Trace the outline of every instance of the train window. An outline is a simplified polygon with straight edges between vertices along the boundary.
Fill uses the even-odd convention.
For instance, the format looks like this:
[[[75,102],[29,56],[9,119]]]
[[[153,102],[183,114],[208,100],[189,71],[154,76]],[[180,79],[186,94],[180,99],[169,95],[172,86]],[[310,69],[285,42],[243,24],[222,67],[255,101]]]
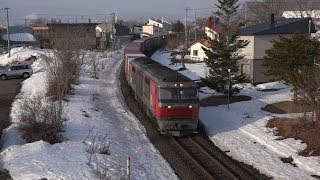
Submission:
[[[179,96],[178,89],[176,88],[161,88],[159,94],[159,99],[166,100],[179,100]]]
[[[198,97],[197,90],[194,88],[182,88],[184,89],[180,89],[180,95],[181,99],[185,100],[188,99],[198,99]]]
[[[135,84],[136,84],[136,76],[137,76],[135,72],[135,68],[133,66],[132,69],[132,83]]]
[[[150,99],[150,80],[149,79],[145,77],[144,80],[144,87],[143,91],[145,96],[149,99]]]

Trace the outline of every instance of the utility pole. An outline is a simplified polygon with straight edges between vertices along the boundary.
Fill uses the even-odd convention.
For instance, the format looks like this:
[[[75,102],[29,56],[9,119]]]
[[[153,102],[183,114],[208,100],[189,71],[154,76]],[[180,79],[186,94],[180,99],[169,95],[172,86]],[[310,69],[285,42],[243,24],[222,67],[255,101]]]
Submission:
[[[187,7],[186,6],[185,13],[185,47],[186,47],[188,43],[188,39],[187,26],[187,16],[189,8]]]
[[[8,50],[8,57],[11,57],[11,53],[10,42],[10,38],[9,25],[10,27],[9,22],[9,13],[8,12],[10,8],[6,7],[8,8],[4,8],[2,9],[6,10],[7,20],[7,36]]]
[[[197,15],[195,11],[195,28],[194,26],[195,32],[195,41],[197,41]]]
[[[248,6],[248,2],[246,0],[245,5],[245,19],[247,22],[247,16]]]
[[[112,15],[112,28],[110,40],[112,41],[110,41],[111,43],[111,47],[114,51],[115,49],[115,44],[116,46],[115,42],[116,44],[115,39],[116,30],[115,25],[115,13],[110,14]]]

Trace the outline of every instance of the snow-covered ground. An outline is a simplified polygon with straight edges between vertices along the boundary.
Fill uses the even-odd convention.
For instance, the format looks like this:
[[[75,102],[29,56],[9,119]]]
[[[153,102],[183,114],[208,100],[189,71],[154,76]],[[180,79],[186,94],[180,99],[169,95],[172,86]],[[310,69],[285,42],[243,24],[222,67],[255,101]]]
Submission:
[[[276,140],[277,137],[273,135],[275,130],[264,127],[270,118],[277,116],[285,116],[269,113],[261,110],[266,104],[292,100],[291,99],[290,87],[276,81],[271,83],[261,84],[255,87],[249,84],[246,84],[240,94],[252,97],[252,100],[243,102],[234,103],[230,105],[230,109],[225,105],[214,107],[201,107],[199,117],[206,127],[208,131],[211,140],[220,148],[228,152],[227,154],[240,161],[252,165],[261,172],[276,179],[312,179],[311,175],[320,175],[320,157],[307,157],[299,156],[298,152],[307,146],[299,140],[290,139],[280,140]],[[197,64],[186,64],[187,70],[181,72],[192,79],[198,75],[198,79],[205,76],[207,69],[204,63]],[[170,53],[161,51],[154,53],[153,59],[173,69],[179,69],[182,65],[170,65]],[[208,97],[216,92],[206,87],[201,89],[205,93],[200,93],[200,99]],[[294,159],[293,163],[297,165],[297,168],[290,164],[283,163],[280,159],[281,158],[290,156]],[[271,91],[267,92],[257,91],[263,89],[281,89],[278,91]],[[291,116],[295,116],[293,113]]]
[[[132,179],[177,179],[177,177],[167,162],[158,152],[145,135],[145,129],[128,109],[123,99],[118,82],[119,68],[122,61],[123,55],[122,51],[108,53],[108,58],[101,58],[99,61],[104,64],[100,79],[92,79],[87,72],[81,77],[79,85],[74,86],[74,95],[70,96],[65,111],[65,117],[67,118],[64,135],[66,141],[52,145],[46,142],[42,141],[31,143],[25,143],[17,128],[19,122],[16,121],[16,116],[19,110],[20,98],[32,96],[32,95],[46,92],[46,65],[40,57],[33,65],[35,72],[31,77],[23,82],[21,92],[13,104],[11,116],[14,123],[3,132],[2,137],[2,145],[1,158],[4,163],[4,168],[8,169],[13,179],[39,179],[43,178],[52,179],[99,179],[95,173],[97,167],[102,168],[108,179],[124,179],[126,176],[126,160],[129,155],[131,158]],[[22,60],[33,55],[38,56],[49,51],[29,48],[17,48],[12,50],[13,54],[12,58],[7,59],[6,55],[0,56],[0,64],[4,65],[18,59]],[[97,153],[91,155],[88,150],[96,135],[103,137],[105,143],[111,143],[110,148],[110,155],[104,155]],[[89,133],[91,129],[93,133]]]

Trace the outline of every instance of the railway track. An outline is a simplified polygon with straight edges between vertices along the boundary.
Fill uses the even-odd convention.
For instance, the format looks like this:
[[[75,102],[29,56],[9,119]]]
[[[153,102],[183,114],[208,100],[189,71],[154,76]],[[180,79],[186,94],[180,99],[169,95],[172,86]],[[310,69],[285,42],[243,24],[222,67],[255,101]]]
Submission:
[[[123,70],[120,74],[122,92],[130,109],[145,127],[147,131],[147,135],[150,140],[171,165],[180,179],[243,179],[247,180],[254,179],[271,179],[262,174],[251,166],[245,164],[234,160],[216,146],[209,140],[201,126],[199,134],[186,137],[175,137],[162,135],[158,132],[156,121],[147,116],[140,104],[134,99],[134,95],[130,93],[129,88],[124,78],[124,73]]]
[[[190,137],[185,137],[187,138],[173,138],[173,141],[175,144],[180,150],[182,152],[186,155],[189,160],[191,167],[199,177],[199,178],[204,179],[239,179],[211,155],[209,151],[205,149],[202,145]]]

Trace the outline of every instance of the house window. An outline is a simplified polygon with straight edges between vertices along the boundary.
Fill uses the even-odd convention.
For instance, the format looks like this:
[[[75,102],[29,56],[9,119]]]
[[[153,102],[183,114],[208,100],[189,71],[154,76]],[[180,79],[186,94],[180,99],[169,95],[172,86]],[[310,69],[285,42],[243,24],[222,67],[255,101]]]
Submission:
[[[198,50],[193,50],[193,56],[198,56]]]
[[[250,74],[250,65],[248,64],[241,64],[241,74],[251,75]]]

